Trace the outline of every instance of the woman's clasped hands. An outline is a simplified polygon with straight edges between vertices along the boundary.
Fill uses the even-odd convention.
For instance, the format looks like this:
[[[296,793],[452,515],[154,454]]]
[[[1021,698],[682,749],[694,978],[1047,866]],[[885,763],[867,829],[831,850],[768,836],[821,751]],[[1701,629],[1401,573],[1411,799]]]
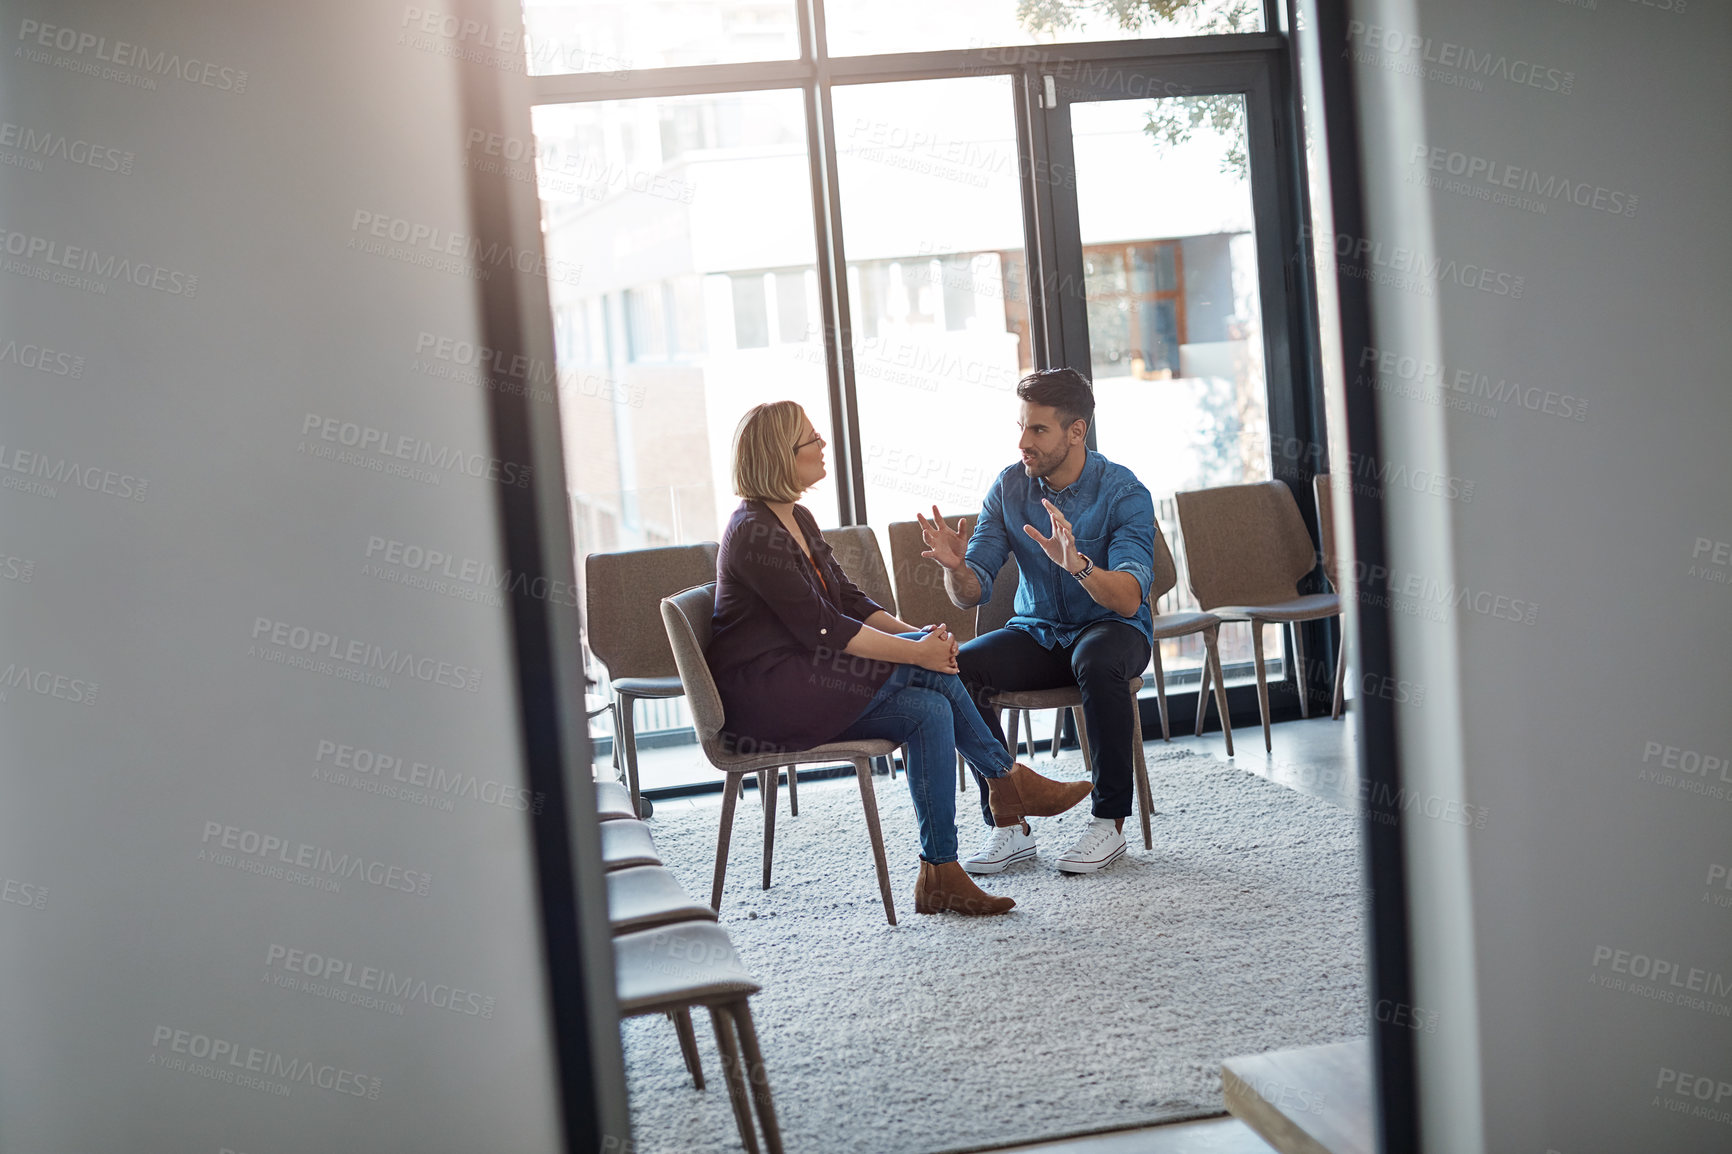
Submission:
[[[929,670],[942,673],[958,673],[957,656],[960,646],[945,624],[940,623],[922,627],[925,636],[915,643],[919,655],[916,664]]]

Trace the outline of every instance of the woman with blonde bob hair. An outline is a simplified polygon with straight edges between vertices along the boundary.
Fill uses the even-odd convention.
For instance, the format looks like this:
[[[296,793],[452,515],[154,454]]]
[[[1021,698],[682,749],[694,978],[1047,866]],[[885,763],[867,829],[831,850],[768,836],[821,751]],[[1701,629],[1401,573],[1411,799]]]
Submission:
[[[983,893],[958,863],[954,792],[949,778],[957,751],[987,780],[994,823],[1005,826],[1066,811],[1089,795],[1091,782],[1053,782],[1016,763],[992,736],[957,675],[957,643],[944,623],[912,627],[864,595],[843,572],[800,497],[825,477],[824,441],[800,406],[788,400],[757,405],[744,416],[734,436],[732,476],[742,502],[729,520],[720,547],[712,639],[707,654],[726,711],[725,737],[764,748],[800,749],[840,740],[885,739],[908,746],[908,782],[919,826],[921,865],[914,898],[918,913],[1004,914],[1015,902]]]

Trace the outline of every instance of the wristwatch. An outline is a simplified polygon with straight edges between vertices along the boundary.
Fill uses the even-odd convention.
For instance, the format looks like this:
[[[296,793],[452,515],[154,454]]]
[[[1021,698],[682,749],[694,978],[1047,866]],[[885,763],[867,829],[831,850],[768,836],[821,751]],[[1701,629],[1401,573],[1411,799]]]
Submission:
[[[1084,580],[1093,573],[1094,567],[1091,559],[1085,555],[1079,554],[1085,562],[1084,568],[1070,575],[1080,582]]]

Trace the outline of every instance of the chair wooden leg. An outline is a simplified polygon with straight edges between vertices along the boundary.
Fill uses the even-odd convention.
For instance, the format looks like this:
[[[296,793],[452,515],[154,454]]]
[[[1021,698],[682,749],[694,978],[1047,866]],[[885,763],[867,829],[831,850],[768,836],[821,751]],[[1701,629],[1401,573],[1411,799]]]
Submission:
[[[1299,698],[1302,718],[1309,718],[1308,670],[1305,654],[1302,631],[1303,623],[1295,621],[1288,624],[1295,659],[1294,679]]]
[[[766,1069],[748,1004],[743,998],[731,1007],[736,1026],[738,1030],[752,1098],[756,1106],[768,1154],[783,1154],[782,1140],[770,1090]]]
[[[758,1154],[759,1149],[746,1088],[746,1081],[736,1036],[733,1016],[728,1007],[713,1004],[709,1009],[717,1042],[722,1058],[723,1073],[742,1142],[748,1154]]]
[[[616,696],[609,704],[608,708],[611,727],[613,735],[611,757],[611,763],[616,775],[623,779],[624,773],[618,717],[618,704]]]
[[[712,909],[719,912],[735,808],[741,784],[741,774],[728,773],[725,781],[711,900]]]
[[[1050,744],[1050,756],[1056,760],[1060,754],[1064,720],[1066,711],[1063,707],[1055,710],[1052,738]],[[1027,727],[1032,739],[1032,720]]]
[[[1008,714],[1008,723],[1006,727],[1007,743],[1007,749],[1013,761],[1018,760],[1019,741],[1018,737],[1020,720],[1025,712],[1017,709],[1009,709]]]
[[[1272,743],[1270,728],[1268,693],[1261,621],[1253,619],[1251,623],[1254,658],[1257,682],[1260,713],[1265,740],[1266,752],[1272,752]]]
[[[779,767],[759,772],[759,789],[765,795],[764,814],[764,840],[762,870],[762,889],[770,889],[775,823],[777,804],[777,790],[780,774]]]
[[[1345,645],[1344,618],[1340,618],[1343,627],[1340,632],[1334,682],[1332,709],[1332,720],[1339,720],[1343,714],[1344,704]]]
[[[641,817],[640,791],[635,740],[635,697],[629,694],[620,693],[617,700],[615,743],[623,752],[626,780],[634,813]]]
[[[1211,665],[1207,655],[1214,652],[1212,646],[1206,643],[1206,653],[1197,694],[1197,705],[1194,736],[1200,737],[1203,732],[1206,716],[1207,704],[1212,674]]]
[[[965,763],[959,752],[956,759],[956,764],[958,783],[958,794],[966,792],[967,771]]]
[[[797,766],[789,765],[787,769],[788,781],[788,789],[790,800],[790,810],[791,816],[798,816],[797,773]]]
[[[686,1065],[693,1078],[695,1089],[703,1090],[705,1086],[701,1061],[696,1045],[694,1029],[689,1008],[672,1012],[669,1016],[673,1021],[681,1050]]]
[[[1085,717],[1080,706],[1072,708],[1071,712],[1077,728],[1080,749],[1084,759],[1085,769],[1092,777],[1094,773],[1094,764],[1090,739]]]
[[[1226,752],[1229,757],[1234,756],[1233,738],[1226,690],[1219,657],[1218,637],[1219,627],[1215,626],[1206,631],[1205,636],[1207,667],[1213,671],[1214,690],[1218,714],[1221,722]]]
[[[891,925],[897,925],[884,846],[869,767],[866,759],[855,759],[855,765],[862,803],[872,847],[883,902],[887,918]]]
[[[1158,711],[1161,723],[1163,741],[1170,741],[1170,732],[1167,699],[1165,695],[1164,672],[1160,652],[1160,643],[1157,639],[1152,648],[1152,664],[1156,682]]]
[[[1135,783],[1139,797],[1139,807],[1141,814],[1141,828],[1145,849],[1152,849],[1151,817],[1153,812],[1152,791],[1149,781],[1143,744],[1143,735],[1140,719],[1140,711],[1133,691],[1132,698],[1133,740],[1133,755]]]

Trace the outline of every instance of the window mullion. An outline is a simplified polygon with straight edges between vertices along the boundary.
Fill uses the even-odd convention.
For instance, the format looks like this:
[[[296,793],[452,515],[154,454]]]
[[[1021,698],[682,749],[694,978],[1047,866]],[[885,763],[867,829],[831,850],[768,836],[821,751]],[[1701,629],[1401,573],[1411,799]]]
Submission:
[[[805,87],[809,159],[814,207],[815,249],[831,411],[832,442],[835,447],[836,487],[840,525],[866,524],[864,465],[861,447],[845,250],[843,243],[836,140],[822,0],[803,0],[799,12],[803,49],[815,65],[813,81]]]

